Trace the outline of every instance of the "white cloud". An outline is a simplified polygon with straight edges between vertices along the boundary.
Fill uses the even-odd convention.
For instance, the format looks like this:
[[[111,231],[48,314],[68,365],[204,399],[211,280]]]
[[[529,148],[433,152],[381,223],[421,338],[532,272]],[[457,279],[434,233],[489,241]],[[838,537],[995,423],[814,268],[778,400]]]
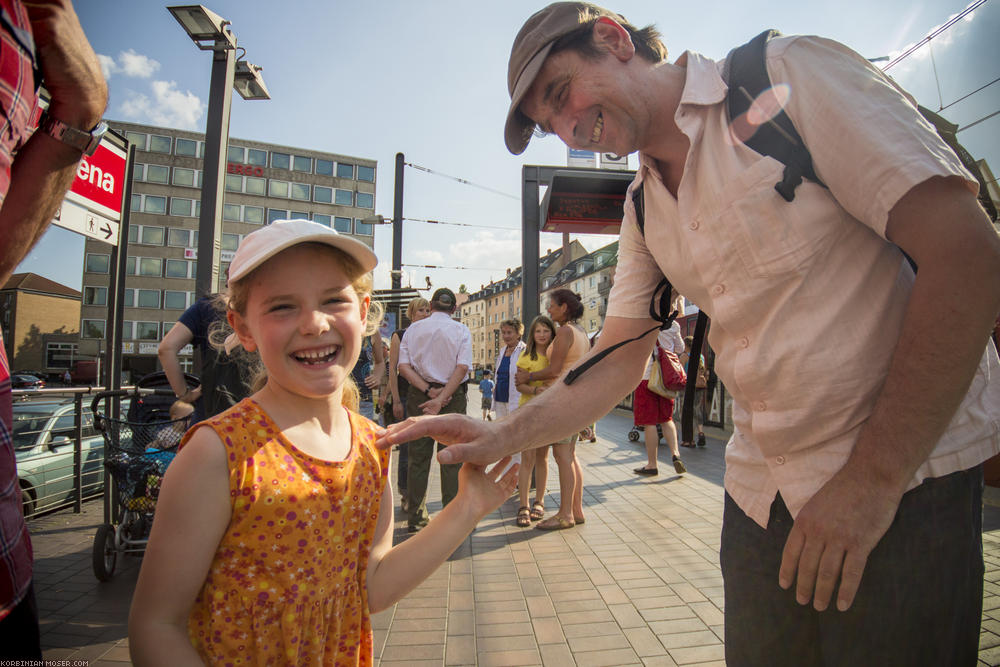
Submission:
[[[105,78],[118,74],[138,78],[150,78],[161,66],[159,62],[153,59],[129,49],[130,50],[120,52],[117,61],[111,56],[100,54],[98,56]]]
[[[440,252],[431,250],[419,250],[412,253],[411,257],[421,263],[433,265],[440,265],[443,260],[443,256]]]
[[[152,81],[151,88],[153,99],[144,94],[130,91],[128,98],[120,105],[127,118],[142,121],[147,121],[152,124],[185,129],[199,129],[199,122],[205,109],[205,104],[195,95],[189,91],[182,92],[177,90],[175,81]]]

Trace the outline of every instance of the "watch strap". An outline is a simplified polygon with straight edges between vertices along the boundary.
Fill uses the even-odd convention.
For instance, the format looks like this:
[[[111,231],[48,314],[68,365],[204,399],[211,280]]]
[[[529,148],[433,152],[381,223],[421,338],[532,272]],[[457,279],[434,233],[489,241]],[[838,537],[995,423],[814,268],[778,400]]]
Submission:
[[[108,128],[107,124],[102,121],[89,131],[79,130],[53,117],[46,110],[42,115],[39,122],[39,129],[55,139],[82,152],[86,157],[94,154]]]

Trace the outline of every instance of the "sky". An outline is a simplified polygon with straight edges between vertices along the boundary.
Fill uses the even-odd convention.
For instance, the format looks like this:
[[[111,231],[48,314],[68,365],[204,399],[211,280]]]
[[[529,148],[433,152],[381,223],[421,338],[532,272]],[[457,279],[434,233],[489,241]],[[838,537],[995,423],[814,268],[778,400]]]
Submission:
[[[450,0],[343,2],[336,0],[205,0],[207,8],[229,20],[248,61],[261,66],[272,100],[246,101],[233,95],[230,136],[378,160],[375,213],[392,217],[395,155],[402,151],[407,162],[433,171],[434,175],[409,166],[404,171],[404,218],[460,223],[462,227],[405,221],[402,248],[405,286],[424,287],[428,275],[434,286],[473,291],[520,264],[520,184],[523,165],[566,165],[566,147],[555,137],[535,138],[520,157],[507,153],[502,134],[509,98],[505,83],[510,45],[522,23],[545,2],[520,0],[486,3]],[[697,3],[623,0],[608,5],[636,25],[657,24],[673,59],[688,49],[716,59],[768,27],[789,34],[818,34],[841,41],[868,58],[898,55],[966,8],[969,0],[842,0],[835,2],[705,0]],[[199,51],[163,4],[145,0],[75,0],[82,24],[109,77],[110,100],[106,118],[200,131],[205,128],[211,62],[209,53]],[[1000,0],[990,0],[888,72],[924,104],[964,126],[1000,110],[1000,83],[988,85],[1000,76]],[[82,276],[83,237],[53,226],[17,270],[35,272],[79,290]],[[965,147],[1000,174],[1000,118],[998,114],[957,135]],[[376,288],[388,287],[392,245],[391,226],[376,227]],[[578,236],[589,251],[611,242],[611,236]],[[560,246],[560,235],[542,234],[542,251]],[[449,268],[412,268],[405,264],[432,265]]]

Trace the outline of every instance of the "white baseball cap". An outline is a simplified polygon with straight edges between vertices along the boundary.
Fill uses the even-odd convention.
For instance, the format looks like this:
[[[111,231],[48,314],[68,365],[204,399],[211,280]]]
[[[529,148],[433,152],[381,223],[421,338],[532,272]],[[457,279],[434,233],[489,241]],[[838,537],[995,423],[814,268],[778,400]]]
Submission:
[[[365,272],[371,271],[377,264],[377,258],[373,251],[361,242],[353,238],[341,235],[336,231],[319,223],[302,219],[292,219],[276,221],[247,235],[241,242],[229,267],[228,281],[235,281],[244,277],[271,257],[286,249],[299,244],[312,242],[325,244],[340,250],[356,260]]]

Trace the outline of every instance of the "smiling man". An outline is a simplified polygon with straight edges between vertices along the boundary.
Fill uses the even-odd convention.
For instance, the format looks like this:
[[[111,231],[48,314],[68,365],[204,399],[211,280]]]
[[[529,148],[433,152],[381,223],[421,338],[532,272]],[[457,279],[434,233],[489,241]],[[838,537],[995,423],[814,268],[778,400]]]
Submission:
[[[537,130],[556,134],[572,148],[621,154],[639,151],[639,170],[626,198],[616,277],[602,334],[592,356],[651,328],[649,304],[662,275],[713,318],[709,340],[717,355],[716,371],[734,397],[734,434],[727,447],[726,500],[720,557],[725,580],[726,656],[730,665],[976,664],[982,597],[981,462],[1000,451],[1000,364],[989,334],[1000,305],[1000,241],[975,197],[978,185],[905,94],[866,60],[838,43],[816,37],[775,37],[767,43],[763,62],[775,87],[789,93],[783,107],[810,152],[817,179],[798,184],[790,201],[776,190],[784,165],[747,147],[732,129],[726,109],[730,64],[687,51],[671,64],[655,27],[637,29],[617,13],[585,3],[554,3],[530,17],[515,39],[509,63],[510,106],[504,134],[508,149],[519,155]],[[446,417],[403,424],[384,438],[383,447],[427,432],[453,445],[439,454],[441,461],[493,461],[510,452],[556,440],[601,416],[637,384],[655,335],[648,333],[590,368],[571,385],[559,384],[505,420],[490,423]],[[949,322],[948,349],[927,333],[930,322]]]

